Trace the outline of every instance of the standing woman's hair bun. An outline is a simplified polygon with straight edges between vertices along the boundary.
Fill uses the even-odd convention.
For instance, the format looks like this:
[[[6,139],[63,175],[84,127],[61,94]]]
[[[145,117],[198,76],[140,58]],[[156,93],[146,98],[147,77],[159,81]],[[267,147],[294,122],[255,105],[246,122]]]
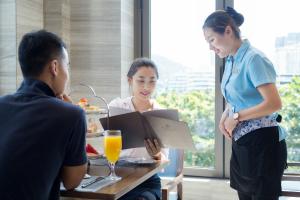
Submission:
[[[227,7],[226,10],[225,10],[228,15],[232,17],[232,18],[238,27],[242,25],[244,21],[244,19],[243,15],[237,12],[231,7]]]

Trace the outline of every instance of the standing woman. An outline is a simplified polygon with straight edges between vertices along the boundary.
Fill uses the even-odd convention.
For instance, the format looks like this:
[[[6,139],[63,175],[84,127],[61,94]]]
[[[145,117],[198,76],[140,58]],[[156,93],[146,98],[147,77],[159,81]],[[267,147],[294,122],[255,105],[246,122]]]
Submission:
[[[127,74],[128,82],[130,87],[132,91],[132,96],[125,98],[117,98],[110,102],[109,105],[111,107],[117,107],[127,109],[127,110],[143,112],[155,109],[159,109],[158,104],[151,97],[155,89],[158,76],[158,71],[156,65],[150,59],[144,58],[139,58],[134,60]],[[156,174],[137,187],[127,194],[120,198],[120,200],[157,200],[161,199],[161,184],[159,176]],[[167,156],[168,150],[166,149],[161,149],[160,145],[159,145],[157,140],[149,140],[145,140],[145,144],[146,148],[137,148],[122,150],[121,156],[126,156],[140,158],[160,160],[165,160]]]
[[[233,8],[228,7],[225,11],[222,10],[216,11],[207,17],[203,26],[204,36],[210,47],[220,58],[226,58],[225,69],[222,80],[221,89],[227,104],[226,108],[222,115],[219,125],[220,130],[227,138],[232,140],[232,152],[230,164],[230,186],[236,190],[240,200],[277,200],[281,194],[281,179],[286,165],[287,153],[286,151],[285,134],[276,121],[279,117],[276,113],[281,107],[281,100],[275,84],[276,80],[276,74],[273,66],[269,59],[260,51],[251,46],[248,40],[242,40],[240,34],[239,26],[243,23],[244,19],[242,15],[236,12]]]

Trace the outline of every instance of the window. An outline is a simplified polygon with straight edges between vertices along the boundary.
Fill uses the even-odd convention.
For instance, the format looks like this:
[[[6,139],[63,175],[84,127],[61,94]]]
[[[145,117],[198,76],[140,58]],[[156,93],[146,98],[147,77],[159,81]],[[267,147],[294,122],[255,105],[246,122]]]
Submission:
[[[277,1],[267,0],[263,1],[255,0],[251,1],[235,0],[217,0],[213,1],[207,0],[200,1],[196,0],[140,0],[149,7],[143,16],[141,46],[142,52],[140,56],[150,56],[158,65],[161,79],[158,85],[156,97],[160,102],[166,106],[178,108],[182,114],[181,119],[189,123],[198,152],[194,153],[189,152],[186,154],[185,167],[186,174],[212,176],[229,176],[230,143],[223,138],[216,125],[223,110],[223,100],[219,86],[222,69],[223,61],[219,59],[209,50],[202,33],[202,25],[206,17],[216,9],[222,9],[228,5],[233,6],[245,16],[245,22],[241,27],[242,36],[248,38],[252,45],[263,51],[273,63],[277,72],[278,86],[283,103],[283,108],[280,112],[283,117],[282,126],[287,130],[288,162],[300,162],[300,123],[298,123],[300,116],[300,28],[297,24],[297,20],[300,16],[298,9],[300,4],[297,0]],[[295,167],[290,167],[289,171],[300,171]]]
[[[222,168],[218,162],[222,160],[222,155],[216,146],[221,146],[222,136],[216,132],[216,102],[215,55],[209,48],[203,36],[202,26],[205,19],[209,14],[215,10],[215,2],[210,0],[203,1],[195,0],[151,0],[151,57],[158,66],[160,78],[158,84],[156,98],[159,103],[166,107],[175,108],[179,110],[181,120],[188,122],[197,151],[198,152],[186,152],[184,165],[185,167],[185,173],[193,175],[202,173],[214,175],[219,174]]]

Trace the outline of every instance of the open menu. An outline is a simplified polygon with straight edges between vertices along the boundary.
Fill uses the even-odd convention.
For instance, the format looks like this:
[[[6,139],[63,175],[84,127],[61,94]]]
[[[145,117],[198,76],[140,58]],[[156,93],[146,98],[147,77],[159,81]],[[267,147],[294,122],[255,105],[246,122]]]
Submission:
[[[125,149],[141,147],[144,147],[144,140],[149,138],[150,139],[157,139],[161,146],[165,148],[173,148],[191,150],[196,150],[194,145],[190,131],[186,122],[179,121],[178,111],[174,109],[165,109],[149,111],[141,113],[139,112],[132,112],[129,110],[118,108],[110,107],[109,129],[114,130],[121,130],[122,138],[122,148]],[[108,129],[107,124],[107,118],[100,118],[100,121],[104,129],[104,130]]]

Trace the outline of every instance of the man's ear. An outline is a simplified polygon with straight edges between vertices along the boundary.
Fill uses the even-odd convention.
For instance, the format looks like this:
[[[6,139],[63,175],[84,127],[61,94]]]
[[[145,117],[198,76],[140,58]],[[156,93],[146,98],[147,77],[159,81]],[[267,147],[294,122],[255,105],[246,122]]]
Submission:
[[[58,75],[58,69],[59,71],[58,66],[59,64],[57,60],[55,59],[56,60],[52,60],[50,63],[49,70],[52,76],[55,77]]]

